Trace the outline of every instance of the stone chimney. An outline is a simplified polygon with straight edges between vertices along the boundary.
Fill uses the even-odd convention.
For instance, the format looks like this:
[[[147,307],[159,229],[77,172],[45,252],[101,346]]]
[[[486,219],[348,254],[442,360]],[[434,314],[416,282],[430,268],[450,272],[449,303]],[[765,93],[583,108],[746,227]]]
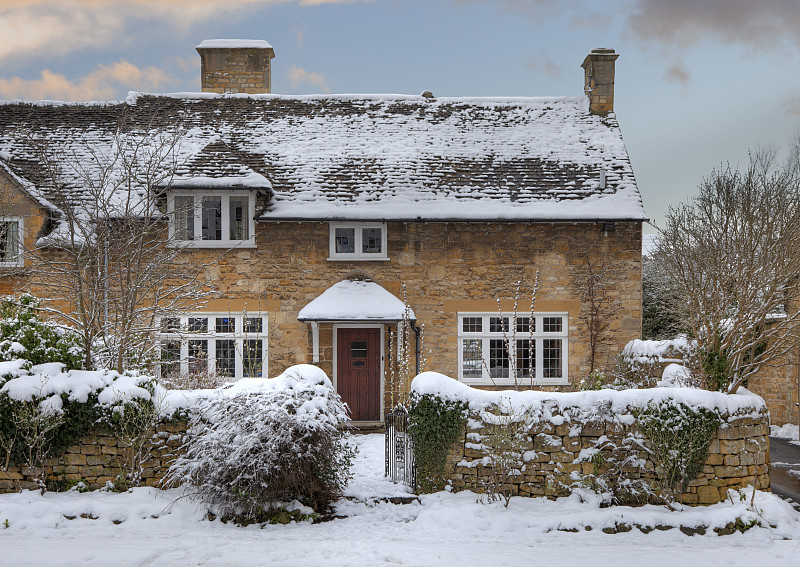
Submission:
[[[615,62],[619,55],[612,49],[600,48],[592,50],[581,65],[585,72],[584,90],[590,101],[590,113],[595,114],[606,114],[614,111],[614,96]]]
[[[202,41],[196,48],[201,57],[201,82],[202,92],[221,93],[241,93],[258,94],[271,92],[271,59],[275,57],[274,50],[268,42],[261,40],[216,39]]]

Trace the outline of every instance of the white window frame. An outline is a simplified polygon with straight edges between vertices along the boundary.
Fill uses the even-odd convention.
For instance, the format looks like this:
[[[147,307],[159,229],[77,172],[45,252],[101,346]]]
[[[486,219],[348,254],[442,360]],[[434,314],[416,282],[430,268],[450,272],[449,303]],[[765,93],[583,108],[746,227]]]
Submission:
[[[261,362],[262,360],[261,378],[268,378],[268,315],[264,313],[256,313],[236,314],[216,312],[207,313],[203,312],[174,316],[180,323],[178,331],[159,331],[158,336],[160,349],[167,343],[180,341],[180,352],[179,367],[181,375],[187,375],[189,371],[189,340],[207,340],[208,350],[207,369],[216,369],[216,340],[234,340],[236,351],[235,369],[234,376],[226,378],[230,380],[238,380],[245,377],[243,361],[245,340],[262,340]],[[236,327],[234,333],[216,333],[216,317],[224,317],[234,319]],[[208,318],[207,332],[194,332],[189,330],[189,318]],[[262,329],[260,333],[244,331],[244,318],[260,318],[262,322]],[[161,329],[161,319],[158,327]]]
[[[0,223],[10,223],[17,222],[17,247],[15,259],[11,261],[0,261],[0,267],[20,267],[24,265],[23,250],[24,228],[24,222],[22,217],[16,216],[0,216]]]
[[[536,375],[531,382],[530,376],[517,378],[516,383],[523,385],[568,385],[569,353],[568,329],[569,315],[563,312],[534,312],[535,332],[516,332],[516,340],[533,339],[535,343],[535,363]],[[513,326],[514,314],[510,312],[496,312],[458,312],[457,316],[458,334],[457,344],[458,360],[458,380],[466,384],[473,385],[514,385],[515,381],[510,372],[508,377],[490,377],[485,366],[481,364],[481,378],[464,377],[463,339],[480,339],[483,362],[489,365],[489,345],[491,339],[503,339],[504,332],[489,332],[489,320],[493,317],[508,317],[509,327]],[[543,378],[543,343],[544,339],[562,339],[561,358],[562,376],[555,378]],[[543,318],[558,317],[562,319],[561,332],[543,332]],[[463,319],[465,318],[481,318],[481,332],[463,332]],[[517,313],[517,319],[530,317],[531,313]],[[511,340],[514,334],[511,329],[504,334],[506,339]]]
[[[209,248],[229,248],[235,246],[241,248],[256,248],[255,237],[255,192],[251,191],[170,191],[168,195],[169,231],[169,240],[172,245],[182,247]],[[202,197],[221,197],[222,214],[221,219],[221,226],[222,240],[206,240],[202,238]],[[194,240],[177,240],[175,232],[175,197],[194,197],[194,223],[195,229]],[[230,197],[248,197],[248,230],[249,238],[242,240],[233,240],[229,238],[230,230]]]
[[[387,245],[387,224],[383,222],[329,222],[329,261],[384,261],[388,260]],[[335,246],[335,233],[337,228],[350,228],[354,229],[355,247],[355,253],[337,253]],[[363,248],[362,235],[362,230],[368,228],[377,228],[381,229],[381,253],[366,253],[362,252]]]

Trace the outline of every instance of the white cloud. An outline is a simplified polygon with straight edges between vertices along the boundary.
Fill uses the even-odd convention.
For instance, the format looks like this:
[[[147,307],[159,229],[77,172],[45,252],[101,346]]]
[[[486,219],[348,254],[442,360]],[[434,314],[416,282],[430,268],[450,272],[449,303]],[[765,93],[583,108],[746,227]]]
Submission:
[[[319,88],[324,92],[329,92],[329,89],[326,78],[320,73],[306,71],[305,69],[297,67],[293,65],[288,72],[290,82],[293,88],[297,88],[301,84],[308,84]]]
[[[796,44],[800,43],[800,2],[794,0],[688,0],[637,0],[627,22],[632,30],[641,40],[658,41],[673,45],[681,46],[710,38],[721,40],[726,43],[747,45],[759,49],[771,49],[787,41]]]
[[[108,46],[129,37],[128,32],[142,28],[142,22],[164,22],[184,33],[194,24],[277,4],[293,3],[310,6],[337,3],[351,3],[371,0],[0,0],[0,28],[2,35],[0,46],[0,62],[19,55],[28,56],[58,55],[82,49]]]
[[[128,90],[159,91],[174,81],[164,70],[155,67],[139,68],[123,59],[111,65],[101,65],[85,76],[73,80],[60,73],[55,73],[49,70],[43,70],[37,79],[24,79],[19,77],[7,78],[0,78],[0,98],[9,99],[38,100],[58,100],[77,101],[113,99],[121,87]]]

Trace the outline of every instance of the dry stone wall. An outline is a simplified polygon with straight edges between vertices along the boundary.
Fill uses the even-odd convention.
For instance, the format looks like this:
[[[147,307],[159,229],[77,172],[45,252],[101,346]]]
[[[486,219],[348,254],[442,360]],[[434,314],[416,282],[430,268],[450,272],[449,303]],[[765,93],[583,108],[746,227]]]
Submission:
[[[103,432],[96,431],[84,438],[79,443],[68,448],[63,455],[49,459],[44,465],[48,471],[48,482],[53,489],[64,490],[81,481],[89,488],[93,490],[104,487],[109,482],[113,483],[119,478],[125,478],[124,462],[127,449],[116,437]],[[177,423],[160,424],[152,439],[154,447],[149,459],[144,465],[143,482],[146,486],[157,486],[166,473],[181,447],[186,427],[185,423]],[[35,489],[32,471],[23,466],[11,467],[9,472],[0,471],[0,493],[17,491],[24,488]]]
[[[612,460],[634,455],[641,460],[642,467],[626,466],[624,472],[626,477],[634,481],[643,481],[653,488],[658,488],[656,465],[646,451],[623,449],[625,436],[640,434],[635,423],[625,423],[626,419],[596,420],[575,422],[556,409],[545,421],[538,421],[528,430],[526,444],[521,449],[526,457],[525,470],[513,479],[512,488],[514,495],[533,496],[566,496],[574,486],[581,486],[581,479],[608,472],[613,466]],[[698,477],[690,482],[687,491],[681,496],[684,503],[694,505],[714,504],[727,498],[727,490],[754,484],[761,490],[770,490],[769,455],[769,419],[766,407],[741,415],[722,415],[723,420],[709,446],[707,459]],[[448,455],[445,474],[455,488],[483,492],[498,478],[490,463],[489,451],[483,443],[488,427],[480,415],[473,412],[460,439],[454,443]],[[593,458],[597,453],[603,458]]]

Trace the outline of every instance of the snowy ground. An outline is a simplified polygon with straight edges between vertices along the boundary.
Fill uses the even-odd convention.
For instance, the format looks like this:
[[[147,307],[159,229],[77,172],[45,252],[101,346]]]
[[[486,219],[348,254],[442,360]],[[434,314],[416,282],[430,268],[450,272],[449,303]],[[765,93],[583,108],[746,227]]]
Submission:
[[[777,526],[722,537],[710,532],[690,537],[677,530],[605,534],[600,528],[621,523],[644,525],[723,525],[739,516],[759,518],[742,500],[672,514],[663,508],[600,508],[594,503],[581,503],[575,498],[557,500],[514,498],[507,510],[498,504],[478,504],[474,493],[437,493],[410,504],[392,504],[379,498],[409,494],[405,489],[383,479],[383,435],[355,436],[360,452],[353,481],[335,511],[348,517],[314,525],[308,523],[245,528],[204,520],[204,511],[184,500],[170,505],[177,493],[142,488],[123,494],[101,492],[40,495],[29,491],[19,494],[0,495],[0,566],[100,565],[105,566],[433,566],[480,567],[504,565],[644,565],[651,567],[686,565],[796,566],[800,557],[800,515],[772,494],[756,493],[755,503],[763,523]],[[557,529],[578,529],[572,534]]]

